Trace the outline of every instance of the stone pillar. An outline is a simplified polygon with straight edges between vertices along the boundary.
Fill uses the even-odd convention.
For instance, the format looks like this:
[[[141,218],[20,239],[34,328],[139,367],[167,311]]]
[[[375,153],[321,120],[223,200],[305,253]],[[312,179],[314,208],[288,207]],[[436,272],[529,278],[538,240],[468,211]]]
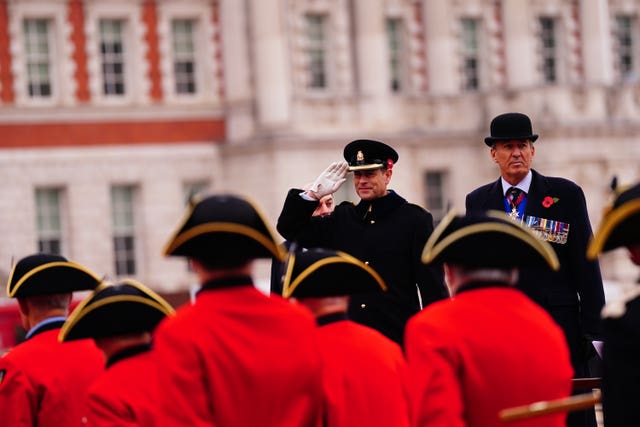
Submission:
[[[226,132],[227,140],[231,142],[248,138],[253,134],[255,124],[253,115],[249,53],[246,8],[245,3],[237,0],[221,0],[219,9],[220,17],[223,65],[223,73],[225,102],[227,107],[226,126]]]
[[[612,84],[614,80],[611,37],[611,31],[609,23],[609,15],[608,0],[580,0],[580,8],[582,44],[582,50],[584,61],[584,76],[586,84]]]
[[[531,29],[534,26],[531,19],[538,19],[531,14],[528,2],[521,0],[503,0],[503,15],[506,77],[507,87],[514,89],[531,87],[537,83],[535,34],[532,34]]]
[[[390,77],[388,43],[386,31],[386,23],[384,11],[384,5],[382,0],[354,0],[354,8],[353,12],[355,31],[355,44],[357,77],[363,117],[364,121],[375,121],[387,118],[389,105],[388,98],[390,94]]]
[[[456,52],[460,51],[456,35],[452,30],[454,24],[451,9],[451,2],[447,0],[429,0],[424,3],[426,45],[429,88],[429,92],[435,95],[444,95],[455,94],[460,91],[460,76]]]
[[[289,53],[287,49],[287,36],[284,30],[285,26],[283,19],[285,14],[283,10],[284,2],[280,0],[249,0],[250,15],[249,26],[253,47],[252,51],[254,76],[258,126],[265,129],[278,129],[288,124],[291,117],[291,78],[289,64]],[[245,4],[236,0],[227,0],[231,3]],[[233,52],[224,56],[226,60]]]

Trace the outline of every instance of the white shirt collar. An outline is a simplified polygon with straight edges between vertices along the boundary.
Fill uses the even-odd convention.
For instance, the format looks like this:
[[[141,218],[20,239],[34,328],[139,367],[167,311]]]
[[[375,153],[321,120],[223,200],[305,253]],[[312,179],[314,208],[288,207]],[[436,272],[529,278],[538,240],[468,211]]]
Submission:
[[[525,178],[516,185],[515,186],[523,191],[528,194],[530,187],[532,179],[532,173],[530,169]],[[506,196],[507,190],[513,186],[508,183],[505,179],[501,177],[501,181],[503,190],[503,195]]]

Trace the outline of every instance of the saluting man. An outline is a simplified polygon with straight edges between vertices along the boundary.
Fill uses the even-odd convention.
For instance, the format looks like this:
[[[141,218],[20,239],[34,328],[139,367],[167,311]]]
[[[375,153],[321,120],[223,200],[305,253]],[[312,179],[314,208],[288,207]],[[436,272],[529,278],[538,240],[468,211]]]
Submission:
[[[322,247],[344,251],[368,264],[379,273],[388,287],[388,292],[379,291],[353,296],[350,301],[349,316],[355,321],[378,330],[402,346],[405,325],[408,319],[420,310],[420,297],[425,306],[435,301],[448,297],[442,266],[426,266],[420,262],[420,254],[433,229],[433,219],[430,213],[420,206],[410,203],[388,187],[392,177],[393,169],[399,158],[398,153],[391,147],[379,141],[362,139],[353,141],[345,146],[343,154],[345,161],[332,163],[316,180],[309,190],[291,189],[288,193],[276,227],[287,240],[296,241],[303,247]],[[322,217],[312,216],[322,197],[338,190],[345,180],[348,172],[353,172],[354,186],[360,200],[358,204],[343,202],[330,214]]]
[[[12,349],[0,359],[0,421],[3,426],[20,427],[26,426],[51,427],[80,425],[84,401],[88,387],[104,370],[105,359],[102,353],[91,340],[81,340],[68,344],[58,342],[58,335],[68,315],[73,291],[93,290],[101,283],[101,279],[85,267],[58,255],[34,254],[21,259],[11,270],[7,287],[8,297],[17,298],[23,326],[27,331],[26,340]]]

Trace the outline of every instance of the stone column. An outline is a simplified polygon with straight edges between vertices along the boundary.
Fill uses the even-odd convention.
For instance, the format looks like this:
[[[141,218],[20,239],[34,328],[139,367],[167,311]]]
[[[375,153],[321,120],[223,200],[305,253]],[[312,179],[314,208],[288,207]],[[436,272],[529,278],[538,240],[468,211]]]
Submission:
[[[249,52],[246,9],[245,3],[237,0],[221,0],[219,9],[220,17],[223,64],[225,102],[227,107],[226,126],[227,140],[231,142],[248,138],[253,134],[255,125],[253,116]]]
[[[451,11],[451,2],[447,0],[429,0],[424,3],[424,15],[427,57],[429,92],[435,95],[446,95],[459,93],[460,87],[460,76],[456,54],[459,50],[458,41],[453,30],[455,23]]]
[[[582,50],[584,61],[584,76],[586,84],[602,84],[607,85],[613,83],[614,78],[611,37],[611,31],[609,23],[609,15],[608,0],[580,0],[580,8],[582,44]]]
[[[536,27],[531,19],[538,19],[531,14],[528,2],[521,0],[503,0],[503,15],[505,53],[506,79],[507,87],[514,89],[531,87],[536,84],[537,80],[536,63],[536,49],[535,34],[533,34],[531,28]]]
[[[357,77],[357,82],[363,117],[365,121],[375,121],[388,117],[390,85],[389,54],[384,11],[384,5],[382,0],[354,0],[354,8],[353,12],[355,31],[355,50]]]
[[[251,36],[253,63],[251,67],[254,71],[254,76],[258,126],[265,129],[276,129],[281,128],[289,123],[291,116],[291,78],[289,66],[289,53],[287,49],[287,37],[283,20],[285,14],[283,0],[248,0],[250,10],[249,29]],[[244,3],[236,0],[227,0],[230,2]]]

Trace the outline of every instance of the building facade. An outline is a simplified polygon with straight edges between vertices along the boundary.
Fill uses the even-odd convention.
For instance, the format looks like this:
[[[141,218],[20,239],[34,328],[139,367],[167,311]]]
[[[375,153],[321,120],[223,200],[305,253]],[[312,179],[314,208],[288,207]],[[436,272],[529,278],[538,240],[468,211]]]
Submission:
[[[40,250],[60,253],[112,279],[131,276],[161,292],[187,291],[194,279],[184,260],[163,258],[161,248],[181,218],[189,195],[198,192],[230,192],[248,195],[261,204],[274,224],[288,189],[312,181],[330,162],[342,159],[342,147],[353,138],[374,138],[392,144],[401,155],[390,187],[441,217],[450,207],[463,211],[465,193],[499,176],[483,142],[491,117],[506,111],[523,111],[532,118],[538,139],[534,167],[544,174],[564,176],[577,182],[585,190],[593,227],[598,227],[604,206],[610,201],[610,180],[615,174],[622,185],[640,180],[640,0],[11,0],[0,1],[0,211],[0,270],[9,271],[12,260]],[[602,257],[603,276],[614,283],[634,280],[635,269],[618,253]],[[257,278],[268,281],[268,262],[257,264]],[[343,200],[356,196],[348,184],[339,193]]]

